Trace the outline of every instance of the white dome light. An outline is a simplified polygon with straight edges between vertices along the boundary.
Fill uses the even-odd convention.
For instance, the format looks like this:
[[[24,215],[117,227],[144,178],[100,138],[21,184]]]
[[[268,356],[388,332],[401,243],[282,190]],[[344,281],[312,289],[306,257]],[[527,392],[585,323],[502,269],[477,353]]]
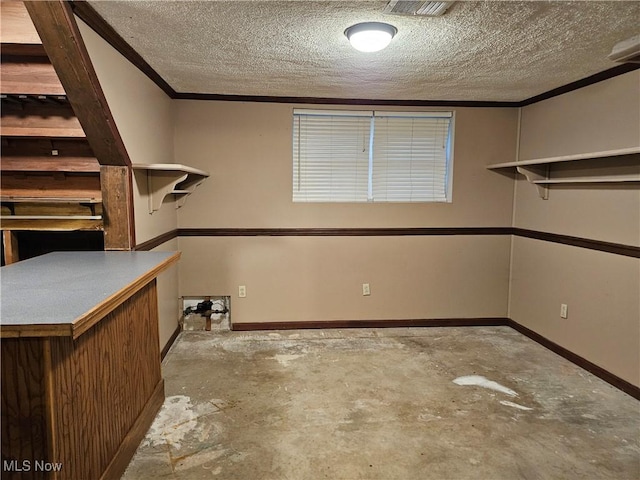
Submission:
[[[354,25],[346,29],[344,33],[347,37],[354,48],[363,52],[375,52],[383,49],[388,46],[394,36],[398,30],[393,26],[385,23],[373,22],[367,22]]]

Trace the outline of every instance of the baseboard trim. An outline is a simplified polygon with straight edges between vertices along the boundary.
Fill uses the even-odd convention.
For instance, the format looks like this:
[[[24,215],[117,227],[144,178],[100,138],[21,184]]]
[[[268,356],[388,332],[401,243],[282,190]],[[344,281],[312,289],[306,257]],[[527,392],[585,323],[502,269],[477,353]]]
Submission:
[[[534,341],[557,354],[596,376],[615,387],[630,395],[636,399],[640,400],[640,387],[634,385],[599,366],[561,346],[532,330],[510,319],[509,318],[507,325]]]
[[[534,331],[506,317],[491,317],[487,318],[409,319],[377,320],[342,320],[302,322],[298,321],[288,322],[240,323],[232,324],[232,331],[257,331],[280,330],[315,329],[379,328],[418,327],[458,327],[481,326],[508,326],[546,348],[559,355],[636,399],[640,400],[640,388],[548,339]]]
[[[432,319],[397,319],[375,320],[341,320],[319,321],[302,322],[298,321],[286,322],[240,323],[236,323],[232,324],[232,331],[239,331],[282,330],[305,329],[336,329],[359,328],[388,328],[411,327],[474,326],[503,326],[508,325],[509,318],[454,318]]]
[[[144,438],[154,419],[161,407],[164,401],[164,380],[160,379],[153,392],[134,424],[125,437],[119,447],[116,453],[102,475],[101,480],[121,478],[134,455],[140,443]]]
[[[162,350],[161,353],[161,362],[165,358],[181,331],[181,326],[178,324],[175,331],[173,333]]]

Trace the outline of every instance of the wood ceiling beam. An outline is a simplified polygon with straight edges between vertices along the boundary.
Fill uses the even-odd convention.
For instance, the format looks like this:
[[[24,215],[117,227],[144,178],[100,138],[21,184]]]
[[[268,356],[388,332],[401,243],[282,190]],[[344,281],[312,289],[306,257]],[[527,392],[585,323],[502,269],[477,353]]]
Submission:
[[[53,1],[26,1],[25,5],[65,91],[92,148],[101,165],[122,166],[130,166],[131,162],[108,105],[82,38],[69,2],[61,0]]]

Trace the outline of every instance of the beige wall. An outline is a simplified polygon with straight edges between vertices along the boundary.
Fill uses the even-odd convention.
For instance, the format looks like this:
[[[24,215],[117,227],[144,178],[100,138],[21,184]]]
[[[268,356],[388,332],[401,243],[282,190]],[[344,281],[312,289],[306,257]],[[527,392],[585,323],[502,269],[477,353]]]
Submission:
[[[513,244],[510,307],[510,318],[636,385],[640,385],[640,259],[516,237]],[[640,146],[640,72],[636,71],[560,96],[523,108],[520,158],[524,159]],[[533,186],[520,179],[516,183],[514,226],[523,228],[631,245],[640,246],[640,192],[636,186],[605,186],[555,187],[549,190],[549,200],[540,200]],[[560,303],[569,304],[569,319],[560,319]]]
[[[213,176],[192,194],[179,212],[179,227],[236,227],[240,228],[313,227],[347,227],[492,226],[510,226],[511,220],[513,186],[509,179],[489,172],[484,168],[485,164],[512,160],[515,154],[515,133],[517,112],[513,109],[456,109],[456,118],[453,202],[449,204],[292,204],[292,111],[296,106],[284,104],[194,101],[176,101],[176,118],[175,157],[177,163],[184,163],[210,172]]]
[[[454,236],[446,237],[233,237],[220,238],[182,237],[178,241],[183,254],[181,265],[181,291],[185,296],[202,293],[232,296],[232,323],[254,322],[453,318],[506,317],[510,238],[506,236]],[[247,298],[237,298],[237,285],[246,285]],[[362,295],[362,283],[370,283],[371,295],[366,297]]]
[[[171,101],[164,92],[84,23],[76,18],[85,43],[116,124],[131,159],[132,163],[173,163],[173,114]],[[160,210],[150,216],[148,208],[148,191],[144,171],[137,171],[134,180],[134,201],[136,240],[138,244],[164,233],[175,229],[177,225],[177,214],[173,201],[165,202]],[[158,277],[158,291],[161,296],[160,309],[160,349],[164,346],[177,327],[178,315],[178,275],[177,268],[172,268]],[[176,242],[158,247],[164,250],[178,247]]]
[[[640,120],[640,72],[636,70],[529,106],[522,108],[522,130],[520,142],[520,159],[524,160],[536,158],[602,151],[637,146],[640,134],[638,127]]]
[[[232,322],[241,322],[486,317],[506,316],[510,238],[498,236],[447,236],[443,237],[180,237],[179,245],[183,253],[180,271],[181,295],[232,295]],[[507,226],[511,225],[513,183],[509,178],[491,173],[483,167],[489,163],[511,160],[515,153],[516,111],[507,109],[456,109],[453,204],[292,204],[292,104],[178,101],[176,107],[175,161],[210,171],[213,176],[188,199],[186,206],[179,211],[179,226],[195,228],[324,228],[455,226]],[[371,284],[371,297],[362,297],[361,283]],[[247,298],[237,298],[238,285],[247,285]]]

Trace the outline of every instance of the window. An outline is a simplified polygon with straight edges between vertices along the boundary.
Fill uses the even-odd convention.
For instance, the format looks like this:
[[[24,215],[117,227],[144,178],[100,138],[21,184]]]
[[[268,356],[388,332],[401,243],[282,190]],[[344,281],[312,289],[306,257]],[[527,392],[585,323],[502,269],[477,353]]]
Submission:
[[[293,202],[451,202],[451,185],[453,112],[392,112],[317,110],[295,110],[293,116]]]

